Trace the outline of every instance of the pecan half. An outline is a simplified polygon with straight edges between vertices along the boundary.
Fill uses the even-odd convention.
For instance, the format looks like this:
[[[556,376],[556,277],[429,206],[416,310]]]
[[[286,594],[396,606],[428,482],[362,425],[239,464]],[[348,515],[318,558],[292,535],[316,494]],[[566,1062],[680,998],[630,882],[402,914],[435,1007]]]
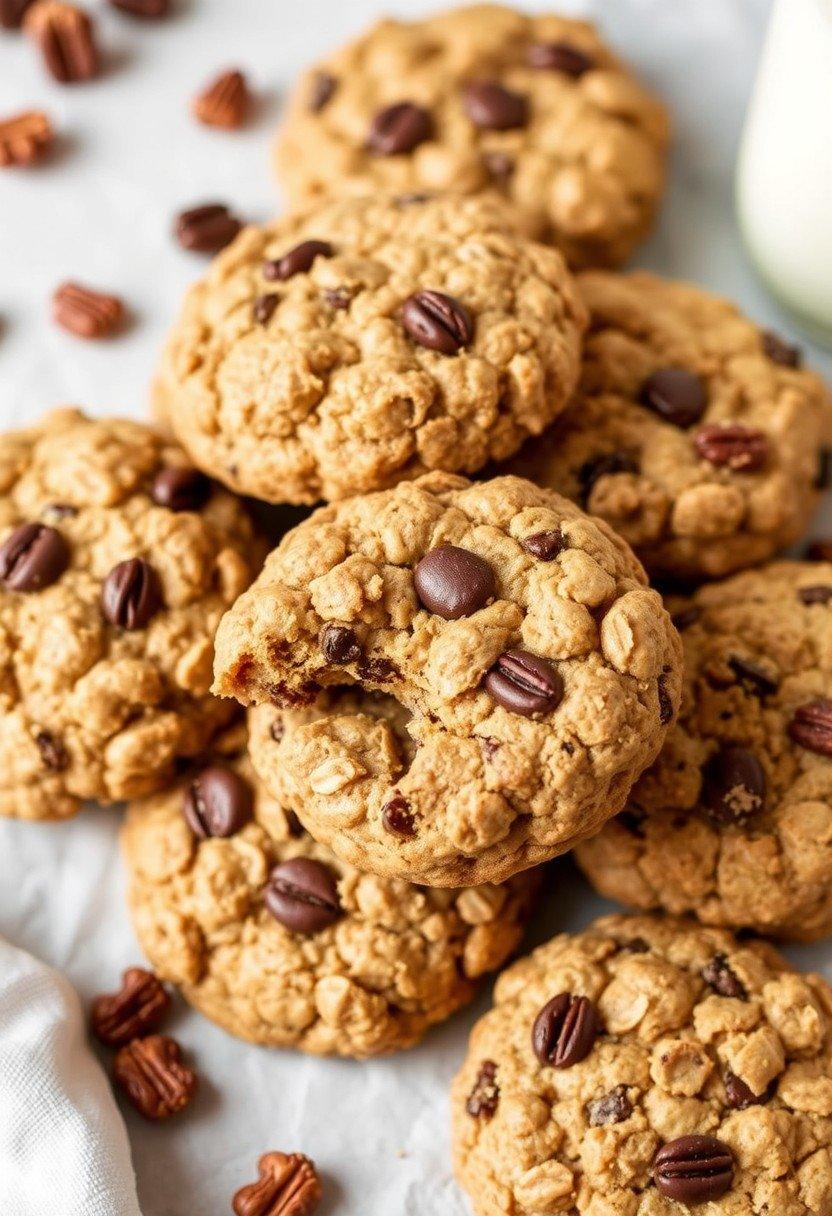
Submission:
[[[55,322],[73,335],[87,339],[98,339],[109,336],[119,328],[125,317],[124,303],[118,297],[105,294],[76,282],[65,282],[55,290],[52,300],[52,311]]]
[[[73,5],[54,0],[40,0],[27,11],[24,21],[24,29],[39,46],[47,70],[59,83],[73,83],[90,79],[97,74],[99,63],[92,22],[87,13]]]
[[[28,165],[43,157],[53,143],[54,137],[53,129],[47,115],[40,111],[27,111],[0,121],[0,167]]]
[[[133,967],[124,971],[121,990],[113,994],[104,994],[96,998],[91,1006],[90,1025],[93,1032],[100,1041],[109,1046],[122,1046],[137,1038],[145,1036],[159,1025],[168,1011],[171,1003],[169,995],[159,980],[153,973],[141,968]]]
[[[146,1038],[135,1039],[120,1049],[116,1055],[113,1066],[114,1077],[136,1109],[146,1118],[152,1120],[164,1119],[180,1111],[190,1102],[197,1085],[197,1075],[182,1063],[182,1053],[179,1044],[171,1038],[160,1035],[152,1035]]]
[[[229,70],[219,75],[201,92],[195,97],[192,108],[194,115],[204,125],[226,129],[238,128],[244,124],[250,105],[250,95],[244,74],[238,70]]]
[[[736,424],[726,425],[711,425],[701,428],[694,437],[694,446],[700,457],[717,467],[727,467],[734,471],[743,472],[759,471],[766,463],[769,448],[767,436],[761,431]]]
[[[793,742],[806,749],[824,755],[832,755],[832,700],[821,698],[800,706],[796,709],[789,727],[789,735]]]
[[[235,1216],[310,1216],[319,1203],[322,1193],[320,1182],[313,1162],[301,1153],[270,1152],[262,1155],[258,1163],[259,1180],[238,1190],[231,1201]]]

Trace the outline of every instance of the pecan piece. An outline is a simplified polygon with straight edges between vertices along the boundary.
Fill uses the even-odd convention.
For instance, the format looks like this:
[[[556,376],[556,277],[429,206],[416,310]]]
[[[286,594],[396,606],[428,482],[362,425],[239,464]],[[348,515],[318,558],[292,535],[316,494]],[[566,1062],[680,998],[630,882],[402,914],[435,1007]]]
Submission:
[[[216,77],[194,100],[192,108],[195,118],[204,125],[226,129],[238,128],[244,124],[250,105],[250,95],[244,74],[238,70],[229,70]]]
[[[40,111],[26,111],[4,120],[0,121],[0,167],[28,165],[43,157],[53,143],[54,137],[53,129],[47,115]]]
[[[295,1153],[269,1152],[260,1157],[258,1164],[259,1180],[238,1190],[231,1201],[235,1216],[310,1216],[319,1203],[322,1193],[320,1182],[314,1164],[303,1154]]]
[[[158,978],[151,972],[134,966],[123,973],[121,990],[113,994],[104,994],[96,998],[91,1006],[90,1023],[92,1031],[101,1042],[109,1046],[122,1046],[137,1038],[143,1037],[158,1026],[170,1008],[170,997]]]
[[[701,428],[694,437],[694,446],[699,456],[716,467],[727,467],[734,471],[743,472],[759,471],[765,464],[768,456],[768,439],[764,432],[736,424],[726,425],[711,425]]]
[[[76,282],[65,282],[55,290],[52,300],[52,311],[55,322],[73,335],[87,339],[97,339],[109,336],[121,326],[125,317],[124,303],[118,297],[105,294]]]
[[[59,83],[73,83],[90,79],[97,74],[99,63],[92,22],[87,13],[73,5],[54,0],[41,0],[28,10],[24,19],[24,29],[39,46],[47,70]]]
[[[805,704],[796,709],[788,729],[790,738],[801,747],[822,755],[832,755],[832,699],[821,698]]]
[[[0,0],[0,26],[7,29],[13,29],[20,26],[26,11],[30,6],[33,0]]]
[[[113,1066],[114,1077],[136,1109],[148,1120],[163,1120],[183,1109],[190,1102],[197,1084],[196,1074],[182,1063],[182,1051],[175,1039],[160,1035],[152,1035],[146,1038],[137,1038],[121,1048],[116,1055]]]

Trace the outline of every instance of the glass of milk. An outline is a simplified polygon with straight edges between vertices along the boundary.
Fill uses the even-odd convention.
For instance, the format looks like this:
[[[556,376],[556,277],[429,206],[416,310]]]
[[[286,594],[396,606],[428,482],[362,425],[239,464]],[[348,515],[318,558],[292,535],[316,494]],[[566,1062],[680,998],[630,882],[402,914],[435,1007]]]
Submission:
[[[774,296],[818,340],[832,347],[832,0],[775,0],[765,45],[742,140],[737,172],[737,209],[742,234],[755,265]]]

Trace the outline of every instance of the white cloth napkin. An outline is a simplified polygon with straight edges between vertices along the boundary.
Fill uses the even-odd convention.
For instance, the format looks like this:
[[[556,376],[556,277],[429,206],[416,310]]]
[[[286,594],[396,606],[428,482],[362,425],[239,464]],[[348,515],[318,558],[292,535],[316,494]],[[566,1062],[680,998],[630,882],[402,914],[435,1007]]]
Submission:
[[[0,938],[0,1212],[5,1216],[140,1216],[126,1130],[103,1072],[86,1043],[83,1014],[77,994],[64,977]]]

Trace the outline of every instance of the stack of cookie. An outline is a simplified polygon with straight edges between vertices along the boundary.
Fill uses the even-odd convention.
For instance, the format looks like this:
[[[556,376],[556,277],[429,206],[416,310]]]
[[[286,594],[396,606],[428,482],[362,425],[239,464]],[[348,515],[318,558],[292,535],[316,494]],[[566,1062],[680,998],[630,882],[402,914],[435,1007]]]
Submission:
[[[606,918],[576,937],[558,937],[503,973],[453,1091],[457,1173],[481,1216],[671,1216],[699,1205],[725,1215],[832,1213],[832,993],[818,977],[796,975],[770,945],[738,940],[730,930],[810,940],[832,932],[832,545],[806,561],[770,560],[804,534],[827,480],[831,408],[824,384],[801,366],[800,351],[698,287],[615,270],[649,229],[663,189],[667,115],[586,23],[483,5],[412,24],[386,21],[301,79],[275,161],[298,209],[267,226],[246,228],[188,294],[154,382],[154,412],[163,432],[64,411],[3,440],[1,811],[29,819],[68,816],[86,799],[131,800],[123,836],[137,933],[158,973],[227,1030],[255,1042],[361,1058],[410,1046],[472,996],[478,979],[516,951],[549,860],[572,849],[595,887],[642,914]],[[268,554],[238,495],[303,507],[324,501]]]

